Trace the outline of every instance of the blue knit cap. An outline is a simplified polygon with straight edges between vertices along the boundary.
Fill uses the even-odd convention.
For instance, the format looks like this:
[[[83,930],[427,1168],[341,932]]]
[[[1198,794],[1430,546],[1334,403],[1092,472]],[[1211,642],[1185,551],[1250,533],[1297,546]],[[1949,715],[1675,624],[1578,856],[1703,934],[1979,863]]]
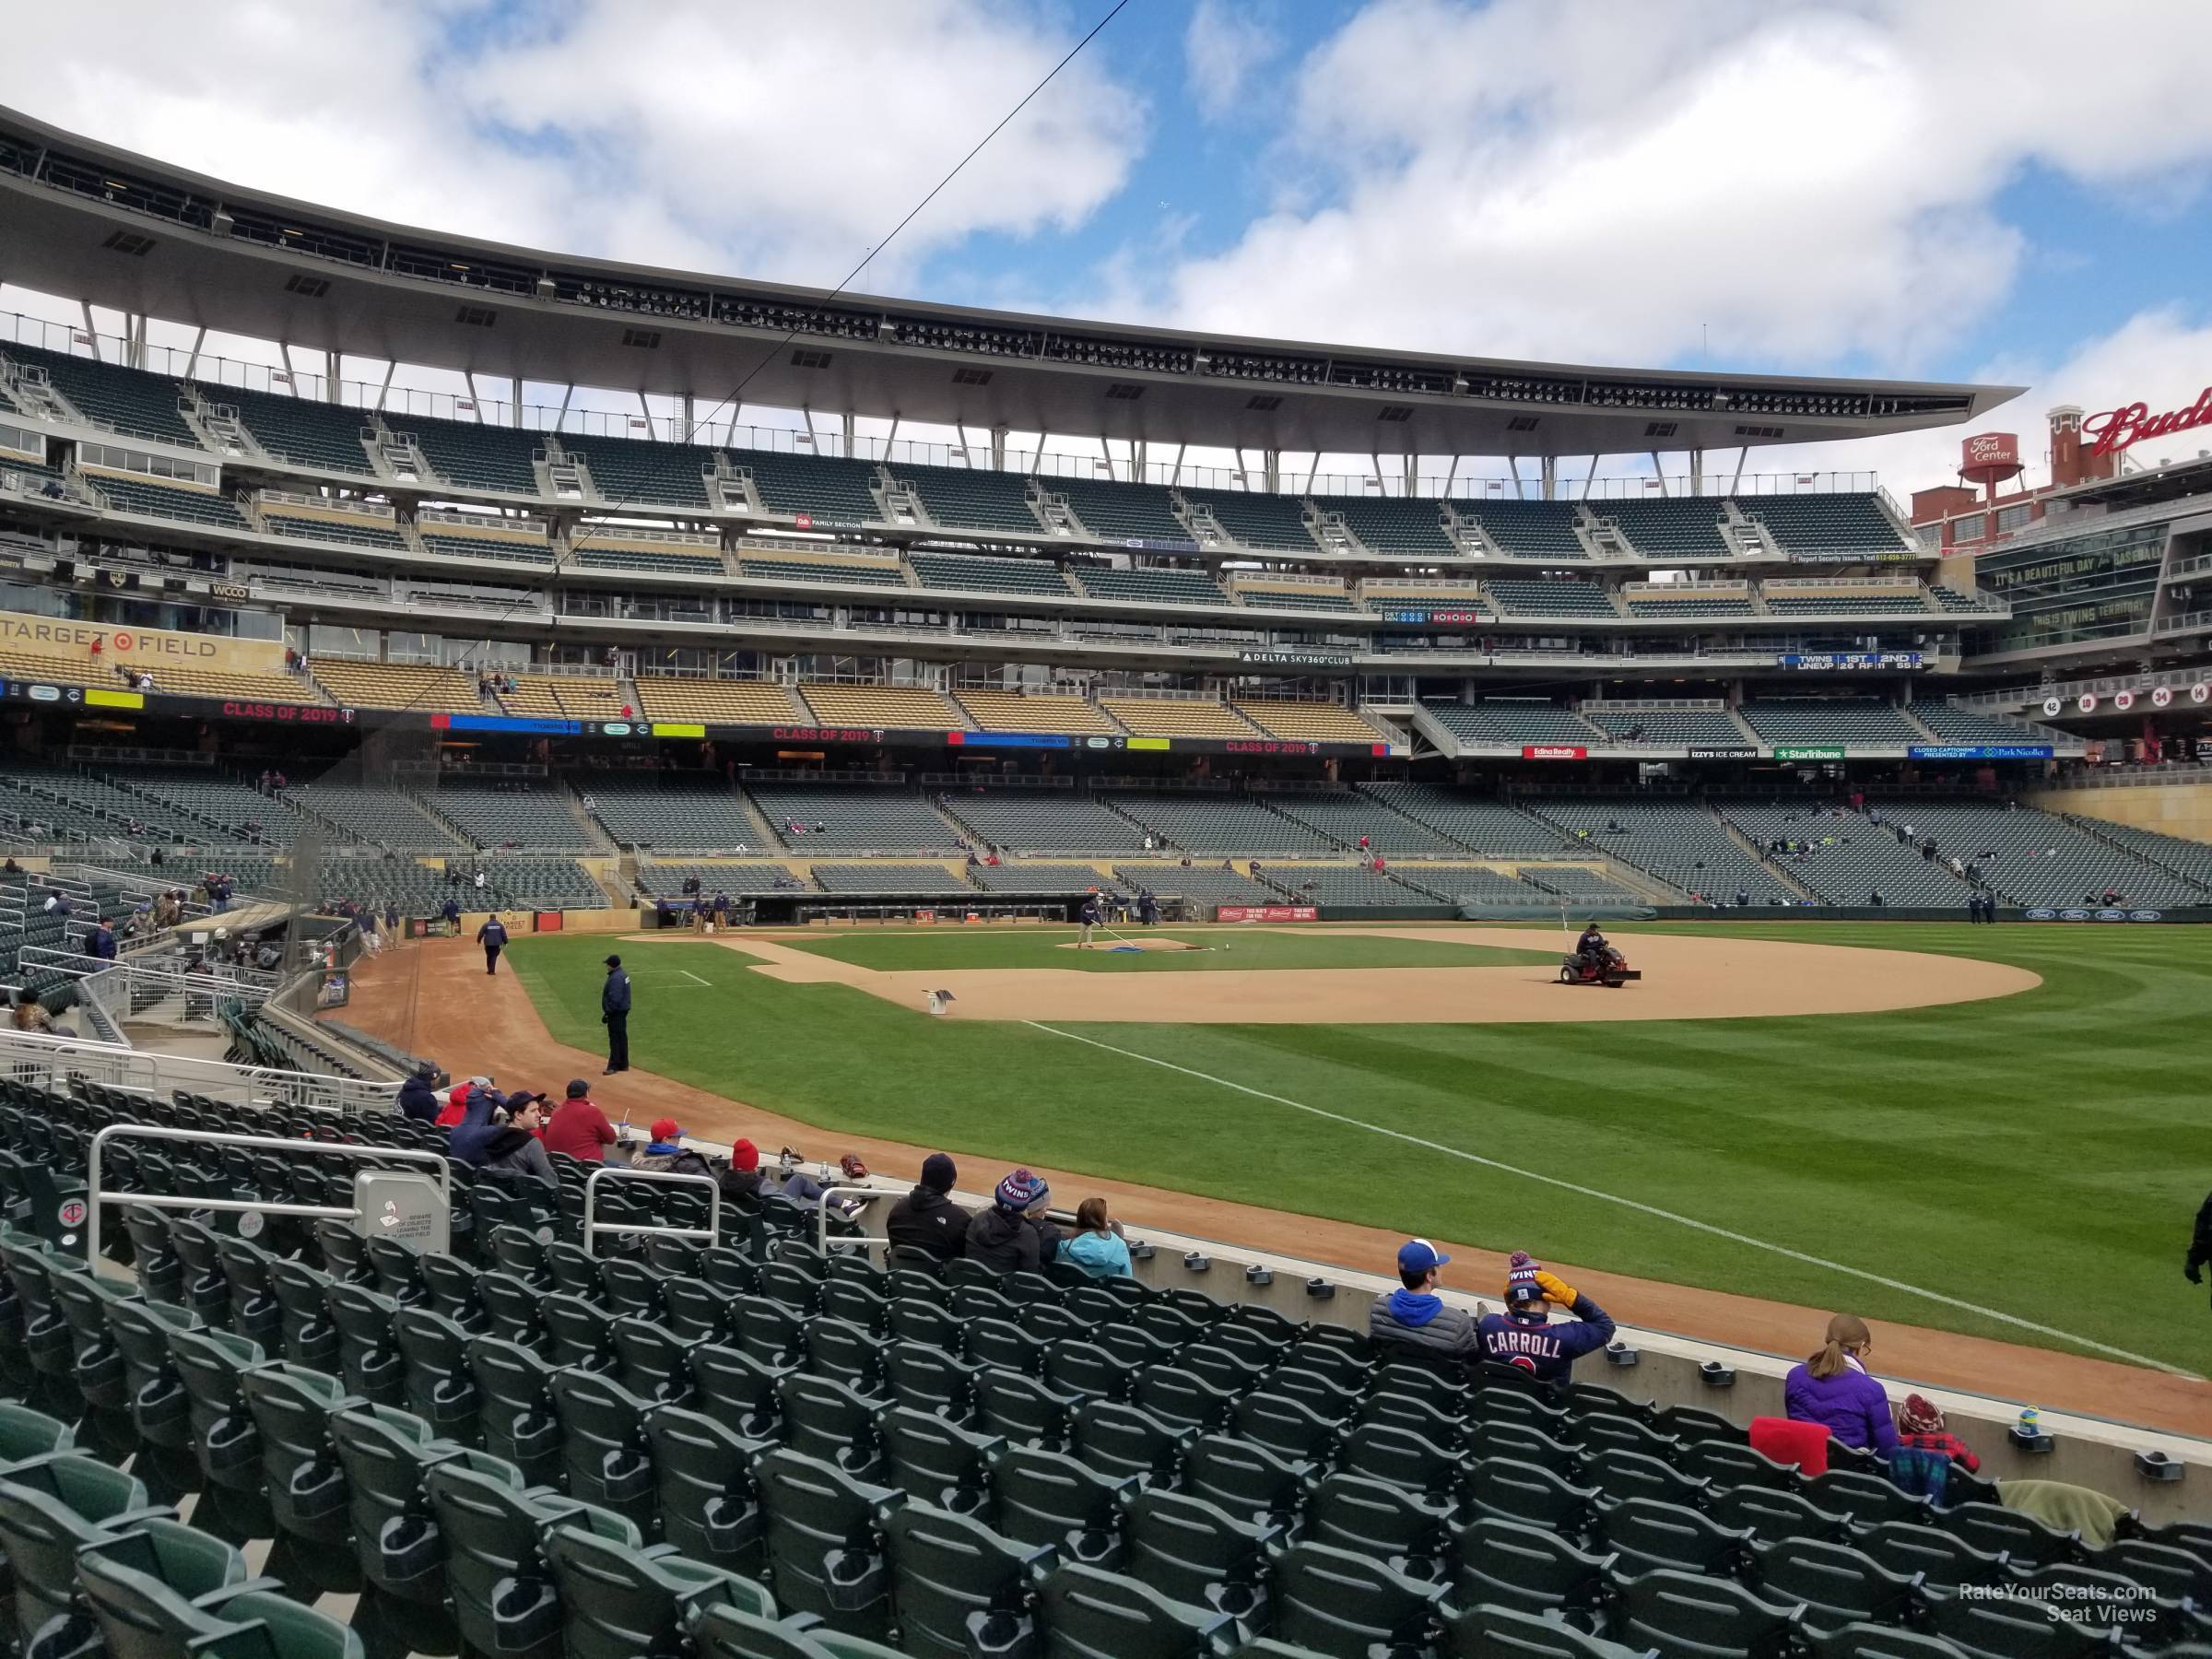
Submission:
[[[1017,1169],[997,1184],[994,1196],[997,1206],[1014,1214],[1025,1213],[1045,1200],[1049,1194],[1048,1184],[1043,1178],[1035,1175],[1026,1169]]]

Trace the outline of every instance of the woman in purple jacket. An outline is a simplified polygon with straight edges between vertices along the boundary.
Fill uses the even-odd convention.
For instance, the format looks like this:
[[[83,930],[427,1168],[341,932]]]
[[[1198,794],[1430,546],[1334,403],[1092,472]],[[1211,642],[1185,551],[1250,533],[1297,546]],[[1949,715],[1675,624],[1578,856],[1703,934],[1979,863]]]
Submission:
[[[1895,1451],[1899,1441],[1885,1390],[1866,1371],[1863,1360],[1871,1351],[1871,1335],[1865,1324],[1856,1316],[1838,1313],[1829,1322],[1823,1348],[1789,1372],[1784,1384],[1784,1413],[1790,1419],[1820,1424],[1837,1441],[1853,1448],[1870,1448],[1886,1459]]]

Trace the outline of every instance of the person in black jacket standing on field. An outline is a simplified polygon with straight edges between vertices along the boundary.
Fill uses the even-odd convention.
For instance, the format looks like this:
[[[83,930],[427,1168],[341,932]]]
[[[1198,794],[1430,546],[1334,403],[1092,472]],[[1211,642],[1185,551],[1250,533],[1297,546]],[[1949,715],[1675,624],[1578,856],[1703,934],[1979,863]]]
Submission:
[[[2212,1261],[2212,1194],[2208,1194],[2196,1216],[2192,1242],[2185,1260],[2185,1276],[2192,1284],[2202,1283],[2202,1267]]]
[[[602,992],[602,1018],[607,1030],[608,1056],[606,1076],[629,1070],[627,1031],[627,1021],[631,1006],[630,982],[618,956],[610,956],[604,960],[608,971]]]
[[[480,927],[477,938],[484,947],[487,963],[487,973],[496,975],[498,959],[508,941],[508,934],[498,913],[494,912]]]

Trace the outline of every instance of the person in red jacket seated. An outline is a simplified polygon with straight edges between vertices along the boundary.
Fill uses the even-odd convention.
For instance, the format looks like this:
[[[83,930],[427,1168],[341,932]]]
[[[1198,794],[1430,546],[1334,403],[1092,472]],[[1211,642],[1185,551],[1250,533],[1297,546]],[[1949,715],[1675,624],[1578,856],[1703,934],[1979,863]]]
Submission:
[[[582,1078],[570,1080],[562,1101],[554,1111],[540,1135],[548,1153],[561,1153],[587,1163],[605,1162],[606,1149],[617,1144],[617,1132],[601,1110],[589,1098],[589,1086]]]

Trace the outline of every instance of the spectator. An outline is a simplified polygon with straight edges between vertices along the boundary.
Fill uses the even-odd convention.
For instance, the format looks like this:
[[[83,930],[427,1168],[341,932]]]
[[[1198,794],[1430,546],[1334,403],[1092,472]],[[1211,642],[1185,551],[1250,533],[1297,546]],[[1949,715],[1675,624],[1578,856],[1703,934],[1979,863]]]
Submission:
[[[457,1082],[448,1092],[446,1102],[436,1120],[437,1126],[457,1127],[465,1118],[471,1098],[477,1091],[492,1088],[494,1080],[488,1076],[474,1076]]]
[[[434,1124],[440,1116],[441,1104],[432,1086],[436,1067],[426,1061],[401,1084],[397,1098],[398,1110],[408,1118],[427,1124]]]
[[[747,1138],[741,1138],[733,1143],[729,1163],[720,1179],[725,1197],[752,1204],[771,1196],[782,1197],[802,1206],[818,1206],[825,1191],[818,1182],[804,1171],[786,1166],[772,1174],[761,1170],[759,1147]],[[793,1156],[786,1149],[785,1159]]]
[[[1063,1244],[1059,1258],[1068,1261],[1093,1278],[1134,1277],[1130,1255],[1119,1221],[1110,1218],[1105,1199],[1095,1196],[1083,1200],[1077,1211],[1076,1230]]]
[[[116,958],[118,947],[110,919],[101,916],[88,942],[89,954],[100,959],[112,961]]]
[[[518,1091],[502,1105],[491,1105],[482,1121],[476,1118],[477,1103],[472,1098],[470,1119],[453,1132],[449,1151],[455,1159],[489,1172],[525,1175],[555,1184],[559,1181],[538,1133],[543,1126],[545,1094]]]
[[[1871,1449],[1886,1458],[1895,1450],[1899,1441],[1884,1389],[1866,1371],[1864,1359],[1872,1350],[1872,1338],[1866,1324],[1854,1315],[1838,1314],[1828,1323],[1823,1348],[1787,1374],[1784,1389],[1784,1412],[1789,1418],[1825,1425],[1831,1436],[1846,1446]]]
[[[561,1153],[588,1164],[606,1161],[605,1148],[617,1144],[617,1133],[606,1115],[589,1098],[589,1086],[582,1078],[575,1078],[567,1083],[564,1100],[555,1109],[541,1135],[547,1153]]]
[[[1451,1261],[1426,1240],[1412,1239],[1401,1247],[1396,1257],[1402,1288],[1371,1304],[1368,1334],[1380,1358],[1432,1362],[1477,1360],[1480,1353],[1479,1336],[1473,1318],[1465,1310],[1446,1304],[1436,1290],[1441,1267]]]
[[[997,1183],[992,1206],[974,1215],[966,1236],[966,1255],[989,1268],[1003,1273],[1023,1270],[1036,1271],[1054,1257],[1059,1245],[1059,1231],[1049,1220],[1049,1184],[1026,1169],[1017,1169]]]
[[[924,1159],[919,1182],[890,1208],[885,1228],[892,1249],[916,1251],[939,1263],[958,1258],[962,1253],[965,1236],[973,1218],[949,1197],[957,1182],[957,1166],[950,1157],[939,1151]]]
[[[460,906],[455,899],[449,896],[441,908],[440,914],[454,936],[459,935]]]
[[[1979,1457],[1958,1438],[1947,1432],[1944,1414],[1935,1404],[1918,1394],[1909,1394],[1898,1416],[1900,1448],[1936,1453],[1948,1463],[1956,1463],[1970,1475],[1979,1473]],[[1898,1472],[1897,1462],[1893,1459],[1891,1472],[1893,1479]]]
[[[1608,1344],[1615,1334],[1615,1324],[1601,1307],[1547,1271],[1524,1252],[1517,1251],[1510,1257],[1505,1314],[1484,1314],[1477,1323],[1485,1359],[1527,1371],[1546,1382],[1566,1382],[1576,1359]],[[1547,1322],[1550,1304],[1568,1310],[1578,1323],[1553,1324]]]
[[[707,1175],[712,1172],[708,1160],[702,1154],[683,1145],[684,1131],[673,1118],[664,1117],[654,1121],[649,1131],[649,1141],[643,1155],[632,1159],[630,1168],[695,1175]]]
[[[54,1022],[49,1010],[27,991],[18,991],[12,1017],[14,1029],[20,1032],[49,1033],[54,1031]]]

